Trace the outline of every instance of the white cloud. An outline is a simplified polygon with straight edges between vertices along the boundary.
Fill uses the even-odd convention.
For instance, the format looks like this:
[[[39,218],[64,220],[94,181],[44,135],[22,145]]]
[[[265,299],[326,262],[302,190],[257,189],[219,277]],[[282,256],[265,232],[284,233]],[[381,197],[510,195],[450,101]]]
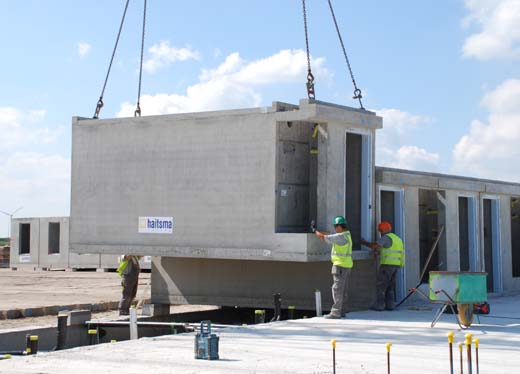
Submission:
[[[165,67],[176,61],[196,60],[200,60],[199,52],[193,50],[189,47],[181,48],[171,47],[169,41],[161,41],[161,42],[150,47],[148,51],[151,57],[143,62],[143,69],[152,74],[160,68]]]
[[[5,157],[0,157],[0,204],[0,209],[10,212],[23,205],[23,209],[15,216],[38,216],[69,215],[70,189],[70,160],[59,155],[48,155],[31,152],[17,152]],[[8,220],[7,215],[0,218],[0,237],[6,236]]]
[[[454,163],[453,168],[454,172],[466,175],[520,182],[520,175],[514,166],[520,158],[520,79],[511,79],[502,83],[494,90],[485,95],[481,104],[488,109],[489,115],[487,123],[476,120],[472,121],[469,132],[461,138],[454,148]]]
[[[46,117],[46,110],[34,110],[27,113],[22,112],[15,108],[9,107],[0,107],[0,131],[1,147],[3,151],[7,150],[18,149],[22,146],[26,145],[49,144],[55,141],[62,133],[62,129],[58,129],[52,130],[48,128],[43,128],[38,126],[38,122],[40,122]]]
[[[258,91],[259,87],[271,84],[292,83],[304,80],[306,76],[306,56],[303,50],[283,50],[266,58],[250,62],[242,59],[238,53],[229,54],[223,63],[214,69],[203,69],[199,77],[199,82],[188,87],[185,94],[167,94],[145,95],[141,98],[141,107],[144,115],[150,115],[236,108],[260,106],[262,99],[261,95]],[[325,60],[322,58],[313,59],[314,71],[323,79],[327,79],[332,76],[324,66]],[[135,104],[123,103],[117,117],[133,116]]]
[[[383,129],[377,131],[376,150],[376,164],[382,166],[412,170],[431,171],[438,171],[439,167],[440,157],[437,153],[432,153],[422,148],[412,145],[406,144],[413,141],[412,135],[413,131],[432,122],[431,118],[427,116],[413,114],[396,109],[381,109],[376,111],[378,115],[383,117]]]
[[[466,0],[465,4],[470,13],[463,22],[466,27],[476,23],[482,30],[471,35],[465,40],[463,51],[464,56],[476,58],[480,60],[484,60],[508,58],[520,58],[520,0]]]
[[[89,53],[91,49],[91,45],[85,42],[78,42],[77,45],[77,49],[78,55],[82,58],[86,57]]]

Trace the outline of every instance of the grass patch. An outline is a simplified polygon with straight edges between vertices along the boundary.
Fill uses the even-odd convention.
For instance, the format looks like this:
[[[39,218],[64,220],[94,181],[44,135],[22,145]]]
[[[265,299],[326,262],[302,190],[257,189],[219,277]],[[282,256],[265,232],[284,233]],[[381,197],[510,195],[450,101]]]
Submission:
[[[0,246],[9,246],[9,238],[0,238]]]

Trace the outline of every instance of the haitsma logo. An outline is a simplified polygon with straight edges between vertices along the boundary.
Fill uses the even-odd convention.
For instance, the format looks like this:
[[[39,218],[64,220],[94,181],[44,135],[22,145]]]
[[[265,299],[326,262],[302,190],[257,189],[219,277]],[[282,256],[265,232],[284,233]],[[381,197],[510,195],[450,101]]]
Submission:
[[[139,217],[138,226],[138,232],[141,233],[171,234],[173,231],[173,217]]]

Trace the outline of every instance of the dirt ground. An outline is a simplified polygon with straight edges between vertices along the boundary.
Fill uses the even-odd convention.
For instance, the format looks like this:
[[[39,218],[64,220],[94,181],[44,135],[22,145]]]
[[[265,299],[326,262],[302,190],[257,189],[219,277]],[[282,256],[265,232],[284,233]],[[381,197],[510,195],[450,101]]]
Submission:
[[[1,292],[0,305],[0,310],[19,309],[45,306],[108,302],[119,300],[121,291],[120,278],[116,272],[76,271],[44,271],[0,269],[0,288]],[[138,298],[145,292],[147,283],[150,278],[150,273],[141,273],[139,280]]]
[[[77,271],[43,271],[0,269],[0,310],[34,308],[48,306],[82,304],[91,304],[118,301],[121,294],[120,279],[117,273],[113,272]],[[55,326],[58,318],[54,315],[47,316],[0,320],[0,330],[32,326]],[[150,298],[150,273],[140,273],[137,300]],[[170,308],[171,313],[206,310],[216,308],[212,306],[184,305],[177,305]],[[115,319],[118,315],[118,311],[109,311],[91,314],[93,319]]]

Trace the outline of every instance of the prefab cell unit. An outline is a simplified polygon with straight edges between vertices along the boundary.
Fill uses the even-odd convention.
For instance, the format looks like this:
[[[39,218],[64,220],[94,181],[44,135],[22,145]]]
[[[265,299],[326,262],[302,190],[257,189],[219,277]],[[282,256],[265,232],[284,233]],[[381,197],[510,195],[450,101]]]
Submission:
[[[320,230],[333,230],[331,223],[334,216],[345,215],[351,227],[357,264],[353,277],[373,277],[373,261],[368,252],[360,250],[359,238],[371,239],[374,221],[374,193],[373,170],[375,130],[382,127],[382,119],[371,112],[317,101],[303,100],[297,105],[275,102],[271,107],[142,117],[96,120],[74,117],[72,129],[72,182],[70,244],[72,252],[112,254],[126,253],[159,256],[152,277],[152,298],[154,302],[173,303],[204,303],[248,306],[271,305],[273,293],[282,293],[284,301],[306,308],[314,304],[314,289],[330,287],[330,248],[310,233],[310,223],[314,220]],[[367,304],[366,285],[353,294],[352,304]]]

